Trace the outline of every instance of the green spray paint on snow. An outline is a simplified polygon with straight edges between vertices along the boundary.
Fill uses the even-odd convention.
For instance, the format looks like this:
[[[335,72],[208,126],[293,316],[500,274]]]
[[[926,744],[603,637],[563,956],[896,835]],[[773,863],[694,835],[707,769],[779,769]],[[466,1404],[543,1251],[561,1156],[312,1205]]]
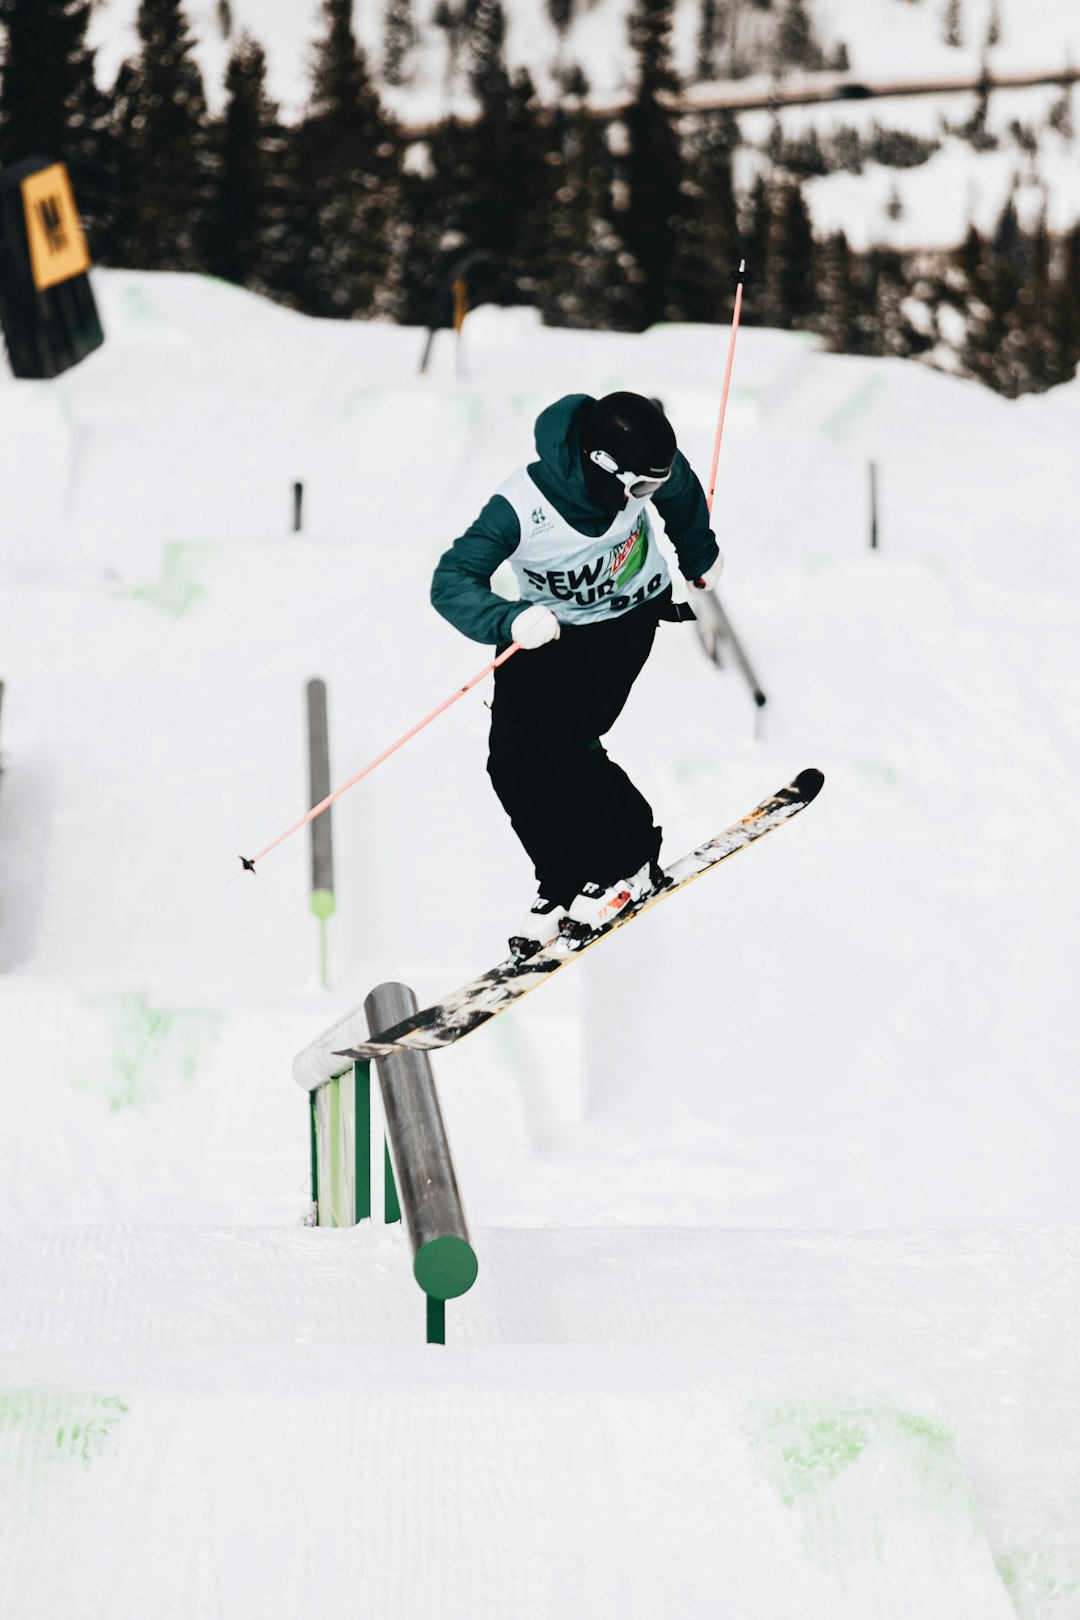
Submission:
[[[843,441],[853,421],[865,414],[885,384],[881,376],[871,376],[864,381],[846,401],[830,414],[823,424],[823,432],[835,439]]]
[[[1041,1530],[1026,1536],[1010,1538],[995,1560],[996,1567],[1020,1620],[1070,1620],[1080,1613],[1080,1559],[1061,1537]]]
[[[14,1488],[20,1474],[36,1472],[51,1464],[71,1465],[86,1468],[115,1451],[117,1429],[131,1409],[119,1396],[32,1390],[0,1393],[0,1480],[4,1481],[3,1499],[10,1503],[17,1499]]]
[[[902,1544],[914,1534],[939,1569],[947,1568],[959,1546],[983,1534],[976,1502],[951,1432],[936,1419],[881,1401],[806,1396],[776,1405],[755,1404],[745,1429],[752,1461],[786,1508],[799,1515],[806,1556],[813,1562],[840,1575],[849,1563],[869,1556],[882,1561],[891,1545]]]
[[[169,542],[163,547],[161,575],[158,581],[117,590],[118,596],[139,602],[173,618],[183,618],[207,598],[209,593],[202,577],[210,563],[220,554],[221,547],[211,542]]]
[[[897,771],[891,766],[883,762],[865,761],[857,761],[854,768],[873,786],[889,790],[895,789],[899,783],[899,777]]]
[[[83,1004],[98,1015],[103,1024],[98,1041],[80,1042],[74,1062],[73,1084],[80,1090],[99,1099],[113,1112],[161,1103],[189,1088],[194,1083],[223,1028],[224,1014],[204,1009],[174,1009],[154,1007],[142,994],[128,993],[110,997],[89,999]]]

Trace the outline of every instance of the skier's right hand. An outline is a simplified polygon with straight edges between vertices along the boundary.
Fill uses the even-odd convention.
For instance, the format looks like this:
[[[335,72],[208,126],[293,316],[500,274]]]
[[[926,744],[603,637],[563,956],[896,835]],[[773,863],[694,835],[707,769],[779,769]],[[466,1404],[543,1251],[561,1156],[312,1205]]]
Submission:
[[[546,607],[536,604],[519,613],[511,623],[511,638],[524,650],[535,649],[559,637],[560,625],[555,615]]]

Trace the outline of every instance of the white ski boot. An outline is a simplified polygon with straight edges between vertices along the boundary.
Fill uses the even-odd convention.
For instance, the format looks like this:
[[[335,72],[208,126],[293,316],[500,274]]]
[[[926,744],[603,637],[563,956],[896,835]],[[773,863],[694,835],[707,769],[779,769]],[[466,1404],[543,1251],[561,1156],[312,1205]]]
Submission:
[[[509,945],[512,956],[521,962],[529,958],[559,937],[561,924],[567,915],[565,907],[538,894],[518,931],[509,938]]]
[[[572,902],[560,926],[560,933],[572,940],[581,940],[609,925],[624,910],[665,886],[667,882],[662,868],[655,862],[647,862],[632,877],[619,880],[605,887],[595,883],[586,884]]]

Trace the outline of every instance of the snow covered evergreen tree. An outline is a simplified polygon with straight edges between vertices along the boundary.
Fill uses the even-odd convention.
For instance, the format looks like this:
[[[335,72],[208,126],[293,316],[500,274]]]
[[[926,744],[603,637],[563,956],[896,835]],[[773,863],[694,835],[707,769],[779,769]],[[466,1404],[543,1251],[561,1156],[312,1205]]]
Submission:
[[[137,268],[199,270],[205,266],[205,240],[211,196],[211,164],[203,82],[193,54],[194,41],[180,0],[140,0],[136,26],[140,49],[138,55],[121,69],[113,94],[114,126],[119,151],[118,204],[110,235],[109,251],[113,261]]]
[[[766,323],[762,307],[761,290],[767,277],[770,222],[770,202],[769,189],[763,174],[759,171],[749,192],[740,201],[740,237],[742,256],[746,259],[749,272],[755,283],[755,296],[748,301],[743,318],[749,325]]]
[[[633,306],[630,273],[634,262],[619,231],[613,203],[614,161],[604,127],[579,107],[556,118],[557,145],[554,154],[554,186],[549,220],[550,244],[545,291],[546,318],[562,326],[625,329],[633,323]]]
[[[809,214],[799,186],[791,180],[783,180],[772,189],[765,259],[765,271],[760,303],[765,324],[781,328],[804,327],[817,308],[813,281],[814,259],[814,242]]]
[[[943,32],[942,37],[945,44],[951,47],[958,48],[963,45],[961,0],[946,0],[942,23]]]
[[[387,0],[383,23],[383,43],[382,66],[383,76],[387,84],[396,87],[405,83],[408,75],[408,60],[418,41],[412,0]]]
[[[227,102],[217,133],[217,157],[214,193],[207,239],[207,266],[210,272],[239,285],[266,290],[275,285],[275,257],[280,255],[286,229],[282,188],[284,141],[277,109],[268,96],[266,56],[261,46],[246,32],[240,34],[228,63],[225,83]]]
[[[315,48],[310,104],[293,138],[296,189],[293,234],[298,252],[303,256],[300,302],[308,312],[324,316],[393,315],[398,303],[393,235],[400,193],[400,157],[392,127],[383,112],[354,30],[351,0],[322,0],[320,11],[322,31]]]
[[[66,161],[77,141],[77,131],[87,120],[95,101],[93,85],[93,56],[85,43],[91,8],[89,0],[0,0],[0,28],[6,36],[0,67],[0,160],[5,166],[36,156]]]
[[[494,113],[507,94],[509,86],[509,75],[505,55],[506,19],[501,0],[471,0],[472,16],[469,33],[471,56],[469,79],[473,93],[488,114]]]
[[[710,322],[727,319],[733,291],[728,277],[742,256],[732,180],[731,153],[738,140],[738,123],[727,113],[705,113],[691,120],[685,134],[681,207],[676,222],[676,248],[668,283],[673,312],[682,320]]]
[[[823,58],[814,38],[811,20],[804,0],[787,0],[787,4],[780,18],[775,39],[775,58],[778,66],[792,65],[805,69],[814,69],[821,66]]]
[[[717,51],[723,37],[723,15],[719,9],[718,0],[701,0],[701,6],[696,45],[696,72],[698,81],[709,81],[717,77]]]
[[[636,85],[634,99],[624,116],[629,146],[623,166],[626,180],[626,203],[619,226],[635,262],[634,277],[637,296],[636,326],[645,327],[665,318],[669,311],[667,284],[674,258],[682,206],[683,161],[677,127],[659,96],[679,88],[671,57],[673,0],[634,0],[629,19],[630,42],[635,56]]]
[[[94,55],[86,43],[91,11],[90,0],[0,0],[0,34],[6,43],[0,62],[0,168],[34,156],[63,161],[69,166],[78,205],[93,253],[100,248],[111,206],[109,105],[94,79]]]
[[[855,266],[847,238],[843,231],[837,231],[815,246],[813,273],[818,305],[813,327],[823,338],[826,346],[832,353],[859,353],[862,345],[863,333],[859,320],[860,300],[855,281]]]

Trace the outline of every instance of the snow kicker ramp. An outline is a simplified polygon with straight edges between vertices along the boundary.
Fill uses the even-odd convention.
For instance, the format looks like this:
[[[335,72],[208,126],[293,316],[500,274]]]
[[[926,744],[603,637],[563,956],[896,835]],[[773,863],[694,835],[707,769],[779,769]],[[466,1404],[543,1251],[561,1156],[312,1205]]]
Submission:
[[[1080,1241],[1075,1234],[755,1234],[704,1229],[504,1230],[479,1234],[480,1283],[453,1311],[448,1349],[425,1348],[418,1299],[395,1232],[96,1227],[11,1232],[0,1263],[0,1491],[0,1614],[102,1620],[215,1616],[442,1616],[473,1620],[662,1615],[740,1620],[979,1620],[1075,1616],[1076,1586],[1066,1568],[1069,1514],[1080,1484],[1076,1359],[1045,1330],[1075,1306]]]

